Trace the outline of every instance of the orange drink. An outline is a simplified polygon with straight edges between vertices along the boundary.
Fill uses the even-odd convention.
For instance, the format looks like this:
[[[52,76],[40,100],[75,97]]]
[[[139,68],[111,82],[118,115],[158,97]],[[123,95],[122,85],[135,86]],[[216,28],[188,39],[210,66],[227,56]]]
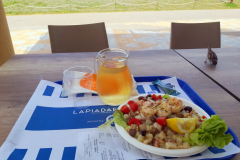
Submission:
[[[112,105],[118,105],[129,99],[131,95],[132,89],[132,76],[129,69],[127,65],[127,61],[129,57],[129,52],[123,49],[113,48],[108,48],[101,50],[95,58],[95,70],[97,74],[97,83],[96,81],[97,88],[97,92],[100,98],[105,104]]]
[[[123,64],[117,64],[119,63],[114,64],[108,63],[110,64],[102,65],[100,66],[98,71],[97,80],[97,91],[99,96],[104,103],[111,105],[118,105],[130,98],[132,89],[132,77],[129,69],[127,65]]]

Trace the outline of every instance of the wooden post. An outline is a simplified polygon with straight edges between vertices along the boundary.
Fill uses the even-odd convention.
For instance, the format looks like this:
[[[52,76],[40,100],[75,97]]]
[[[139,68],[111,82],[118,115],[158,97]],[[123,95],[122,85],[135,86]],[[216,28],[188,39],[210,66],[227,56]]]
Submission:
[[[15,55],[11,38],[5,13],[3,5],[2,0],[0,0],[0,32],[0,62],[0,66],[4,63],[14,55]]]
[[[115,13],[116,11],[116,0],[115,1]]]
[[[157,11],[158,7],[158,0],[157,0],[156,9]]]
[[[18,3],[18,8],[20,14],[20,8]]]
[[[71,11],[71,2],[70,4],[70,13]]]

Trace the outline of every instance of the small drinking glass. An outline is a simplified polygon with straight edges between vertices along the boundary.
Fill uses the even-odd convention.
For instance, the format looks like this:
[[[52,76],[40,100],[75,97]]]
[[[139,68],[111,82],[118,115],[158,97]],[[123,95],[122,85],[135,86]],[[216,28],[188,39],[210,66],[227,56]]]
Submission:
[[[63,73],[63,78],[64,78],[63,82],[64,87],[66,87],[69,92],[70,95],[69,96],[71,99],[74,105],[74,107],[85,108],[87,108],[91,103],[92,89],[92,78],[94,71],[92,68],[85,66],[76,66],[65,70]]]

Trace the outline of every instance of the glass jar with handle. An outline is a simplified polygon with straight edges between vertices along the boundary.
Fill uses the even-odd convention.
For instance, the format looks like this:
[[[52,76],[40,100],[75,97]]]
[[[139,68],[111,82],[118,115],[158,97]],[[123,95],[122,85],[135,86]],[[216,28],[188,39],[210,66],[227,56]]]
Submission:
[[[97,91],[100,98],[103,102],[109,105],[118,105],[130,98],[132,90],[132,77],[129,69],[127,65],[127,61],[129,57],[129,52],[123,49],[111,48],[106,48],[108,49],[101,50],[98,54],[95,59],[95,70],[97,74]]]

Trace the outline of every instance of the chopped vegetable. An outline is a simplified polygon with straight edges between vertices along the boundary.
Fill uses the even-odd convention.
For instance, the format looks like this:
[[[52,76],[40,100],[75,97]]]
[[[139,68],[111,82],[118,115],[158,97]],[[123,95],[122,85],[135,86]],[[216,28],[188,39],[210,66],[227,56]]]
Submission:
[[[205,121],[204,120],[204,119],[208,119],[206,118],[208,117],[202,116],[201,119],[198,120],[201,122]]]
[[[134,110],[134,112],[138,110],[138,105],[135,101],[131,100],[128,102],[128,104],[132,110],[133,112]]]
[[[216,147],[221,149],[226,145],[230,143],[233,139],[232,135],[230,133],[226,134],[225,133],[228,129],[228,127],[224,120],[221,120],[219,115],[212,115],[210,119],[207,119],[203,121],[201,126],[193,131],[190,135],[189,137],[183,137],[183,141],[190,143],[192,145],[196,144],[197,145],[201,145],[205,144],[210,147],[211,146],[212,147],[216,146]]]
[[[116,110],[113,115],[114,117],[114,122],[120,126],[123,126],[121,127],[126,128],[128,126],[126,120],[123,115],[123,114],[120,110]]]
[[[156,97],[159,99],[162,99],[161,95],[160,95]]]
[[[166,121],[166,117],[158,117],[157,119],[156,117],[156,121],[159,125],[163,126],[166,126],[167,125]]]
[[[127,114],[131,111],[130,110],[127,105],[125,105],[121,107],[120,111],[126,114]]]
[[[137,124],[138,125],[142,124],[140,120],[136,118],[131,118],[129,121],[129,126],[131,126],[133,124]]]
[[[153,94],[152,97],[153,100],[156,100],[157,98],[155,94]]]
[[[120,126],[124,127],[125,128],[128,126],[126,120],[123,115],[123,114],[120,110],[116,110],[113,115],[114,118],[112,119],[110,119],[103,124],[98,127],[99,130],[103,130],[104,128],[111,127],[111,124],[114,122]]]
[[[170,96],[168,94],[164,94],[166,95],[162,96],[162,98],[170,99]]]
[[[108,127],[111,127],[111,125],[114,121],[114,119],[110,119],[103,124],[99,126],[98,127],[99,130],[102,130]]]
[[[162,99],[161,95],[157,96],[154,94],[152,95],[152,99],[156,101]]]

